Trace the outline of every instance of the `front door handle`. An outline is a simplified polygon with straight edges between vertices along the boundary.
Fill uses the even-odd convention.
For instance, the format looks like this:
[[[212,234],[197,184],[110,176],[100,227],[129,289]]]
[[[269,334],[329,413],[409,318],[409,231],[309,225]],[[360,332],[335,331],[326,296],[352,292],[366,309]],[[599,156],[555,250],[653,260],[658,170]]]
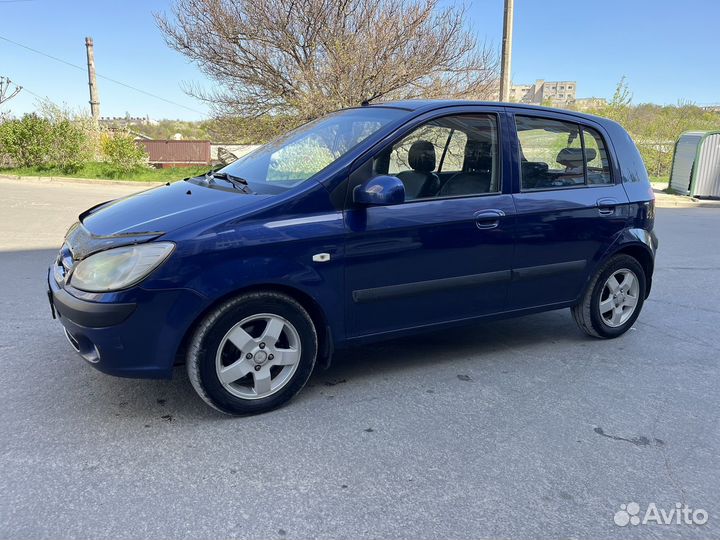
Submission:
[[[480,211],[474,214],[474,217],[476,225],[479,229],[492,229],[498,227],[500,222],[500,219],[506,215],[504,211],[497,209]]]
[[[596,201],[596,205],[598,208],[598,212],[602,215],[613,215],[618,204],[617,200],[613,198],[601,198]]]

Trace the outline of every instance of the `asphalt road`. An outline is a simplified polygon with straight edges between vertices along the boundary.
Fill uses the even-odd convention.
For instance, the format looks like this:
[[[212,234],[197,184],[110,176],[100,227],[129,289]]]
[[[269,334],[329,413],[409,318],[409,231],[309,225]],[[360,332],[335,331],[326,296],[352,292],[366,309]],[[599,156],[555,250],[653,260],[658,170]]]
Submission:
[[[45,271],[68,225],[87,206],[136,189],[117,186],[0,181],[0,296],[0,538],[206,538],[415,538],[720,538],[719,330],[720,326],[720,209],[659,209],[657,226],[660,248],[653,293],[635,327],[619,340],[593,341],[578,330],[567,310],[394,341],[339,354],[331,370],[315,374],[309,386],[288,406],[263,416],[235,419],[217,414],[195,396],[182,367],[172,381],[136,381],[107,377],[83,363],[64,340],[59,323],[51,320],[45,293]],[[614,525],[613,514],[630,501],[670,511],[678,501],[709,513],[706,525]]]

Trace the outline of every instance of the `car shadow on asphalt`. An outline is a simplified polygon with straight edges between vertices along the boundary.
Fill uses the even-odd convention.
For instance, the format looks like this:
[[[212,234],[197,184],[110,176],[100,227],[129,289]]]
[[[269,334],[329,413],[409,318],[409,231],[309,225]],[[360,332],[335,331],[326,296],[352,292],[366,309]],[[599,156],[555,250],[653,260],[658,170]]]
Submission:
[[[583,339],[566,310],[512,319],[476,322],[443,330],[435,330],[348,349],[337,351],[328,370],[317,370],[313,380],[324,382],[346,377],[372,378],[378,375],[393,376],[409,369],[438,367],[443,364],[469,359],[480,362],[490,360],[495,353],[530,350],[539,341],[551,341]]]

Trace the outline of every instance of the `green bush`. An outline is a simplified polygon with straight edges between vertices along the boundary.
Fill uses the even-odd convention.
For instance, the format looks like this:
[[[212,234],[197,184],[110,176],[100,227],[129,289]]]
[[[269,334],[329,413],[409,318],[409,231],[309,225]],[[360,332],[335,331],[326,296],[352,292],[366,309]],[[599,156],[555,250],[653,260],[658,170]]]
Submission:
[[[0,124],[0,154],[2,154],[2,161],[15,166],[24,167],[55,168],[65,173],[74,173],[86,162],[91,159],[92,155],[89,136],[85,126],[80,121],[72,120],[67,116],[43,116],[33,113],[24,115],[21,119],[8,120]]]
[[[137,169],[146,164],[148,157],[144,149],[139,146],[131,134],[119,132],[103,134],[101,141],[101,151],[104,159],[112,168],[121,173],[127,173]]]
[[[87,162],[92,158],[88,134],[83,128],[83,126],[67,119],[62,119],[52,125],[52,146],[49,153],[49,163],[66,173],[72,173],[77,171]]]
[[[4,122],[0,127],[0,149],[10,162],[20,166],[44,166],[48,164],[50,154],[53,144],[52,124],[49,120],[34,113],[25,115],[21,118]]]

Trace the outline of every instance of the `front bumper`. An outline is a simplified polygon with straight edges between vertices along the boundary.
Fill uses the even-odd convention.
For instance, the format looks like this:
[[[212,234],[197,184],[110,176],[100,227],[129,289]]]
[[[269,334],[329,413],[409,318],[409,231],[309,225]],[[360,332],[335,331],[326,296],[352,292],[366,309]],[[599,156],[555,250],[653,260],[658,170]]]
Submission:
[[[84,301],[73,296],[65,290],[58,287],[56,290],[51,290],[52,304],[61,317],[69,318],[80,325],[92,328],[98,328],[117,325],[123,322],[134,312],[137,307],[135,303],[101,303]],[[49,283],[51,278],[49,275]]]
[[[91,301],[78,298],[60,286],[55,280],[52,265],[48,272],[48,295],[53,309],[64,328],[66,336],[73,349],[89,363],[102,372],[116,376],[140,378],[170,378],[178,350],[188,329],[205,307],[205,298],[190,289],[177,289],[152,291],[139,288],[131,294],[132,300],[119,302]]]

